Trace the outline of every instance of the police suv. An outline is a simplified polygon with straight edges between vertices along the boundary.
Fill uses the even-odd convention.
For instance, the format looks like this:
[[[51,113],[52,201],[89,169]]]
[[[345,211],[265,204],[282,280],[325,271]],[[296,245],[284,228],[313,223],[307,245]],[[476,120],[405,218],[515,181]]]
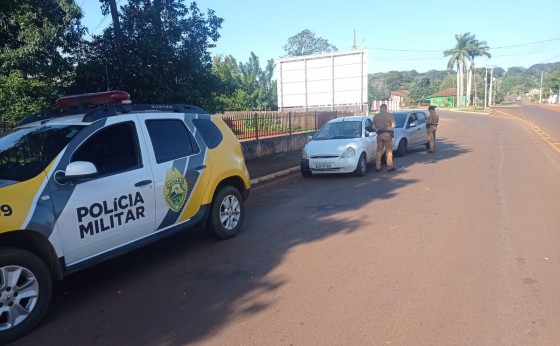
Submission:
[[[207,231],[218,239],[232,238],[239,230],[244,216],[244,201],[249,197],[250,181],[240,145],[233,133],[220,117],[210,115],[200,108],[192,106],[157,104],[140,105],[129,103],[127,93],[119,91],[63,97],[56,102],[65,110],[46,112],[24,118],[17,128],[0,135],[0,344],[16,339],[35,327],[47,310],[51,296],[53,280],[61,280],[65,275],[153,241],[177,231],[205,222]]]

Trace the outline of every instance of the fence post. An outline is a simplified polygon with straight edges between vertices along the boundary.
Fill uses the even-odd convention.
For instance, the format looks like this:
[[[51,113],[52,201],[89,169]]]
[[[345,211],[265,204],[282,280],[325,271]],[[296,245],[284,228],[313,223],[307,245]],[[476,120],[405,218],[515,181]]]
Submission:
[[[288,124],[289,134],[292,135],[292,123],[291,112],[289,112],[288,115]]]
[[[254,115],[254,119],[255,133],[255,137],[257,141],[259,139],[259,135],[258,120],[258,115],[255,111]]]

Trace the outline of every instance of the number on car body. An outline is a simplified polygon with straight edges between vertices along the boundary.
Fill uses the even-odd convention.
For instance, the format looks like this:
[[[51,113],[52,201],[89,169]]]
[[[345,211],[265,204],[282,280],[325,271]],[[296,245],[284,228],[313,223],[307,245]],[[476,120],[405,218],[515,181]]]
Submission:
[[[0,216],[11,216],[12,214],[12,209],[10,205],[4,204],[2,205],[0,205]]]

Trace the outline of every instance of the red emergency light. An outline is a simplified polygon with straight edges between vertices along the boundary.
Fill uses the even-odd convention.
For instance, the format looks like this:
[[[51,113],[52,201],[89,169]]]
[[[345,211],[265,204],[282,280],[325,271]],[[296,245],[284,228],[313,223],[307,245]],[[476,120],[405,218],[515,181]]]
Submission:
[[[81,107],[97,105],[115,104],[126,103],[122,101],[126,101],[130,99],[130,95],[126,92],[122,91],[106,91],[108,92],[89,93],[62,97],[56,100],[56,104],[60,107],[66,108],[75,107]]]

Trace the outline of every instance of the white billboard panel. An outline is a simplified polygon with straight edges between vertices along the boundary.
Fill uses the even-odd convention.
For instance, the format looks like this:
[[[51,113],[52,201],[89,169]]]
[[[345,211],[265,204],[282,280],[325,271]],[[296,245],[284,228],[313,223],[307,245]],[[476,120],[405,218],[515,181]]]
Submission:
[[[341,106],[359,106],[361,109],[367,105],[367,64],[368,58],[367,49],[338,52],[325,54],[304,56],[282,59],[277,60],[277,76],[278,104],[279,108],[299,108],[328,107],[335,108]]]

